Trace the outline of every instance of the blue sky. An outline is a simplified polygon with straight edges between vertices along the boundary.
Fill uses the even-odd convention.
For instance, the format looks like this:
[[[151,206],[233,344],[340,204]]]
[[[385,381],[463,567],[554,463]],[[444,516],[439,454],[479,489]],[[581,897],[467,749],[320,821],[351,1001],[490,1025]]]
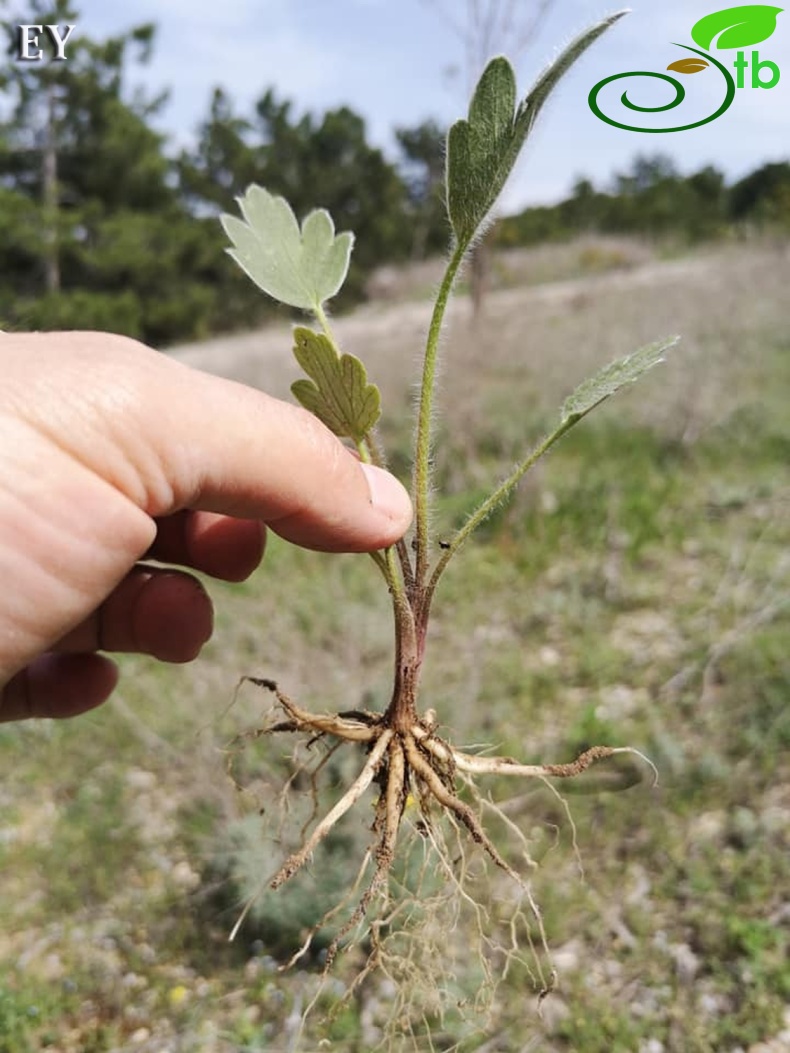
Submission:
[[[366,119],[370,139],[392,153],[392,128],[432,117],[447,123],[464,113],[466,103],[464,77],[447,72],[464,64],[463,46],[431,0],[132,0],[121,5],[99,0],[76,0],[81,30],[97,38],[145,20],[160,26],[155,56],[142,77],[152,91],[169,85],[172,98],[159,123],[179,142],[187,143],[207,108],[212,86],[222,85],[243,109],[271,86],[302,110],[320,111],[347,103]],[[638,134],[615,129],[598,120],[587,107],[587,93],[598,80],[613,73],[639,69],[660,71],[684,53],[671,42],[691,43],[690,28],[701,17],[726,5],[719,0],[632,0],[632,12],[599,41],[566,78],[545,111],[503,199],[505,210],[562,199],[578,175],[586,174],[600,185],[628,166],[635,153],[660,151],[671,154],[684,172],[712,163],[722,168],[732,180],[766,161],[790,159],[790,10],[780,15],[774,36],[757,46],[761,57],[777,62],[783,74],[779,84],[771,90],[742,89],[727,114],[700,129],[667,135]],[[516,62],[520,90],[526,90],[536,74],[574,34],[605,13],[618,9],[593,0],[557,0],[541,31]],[[722,77],[713,69],[682,78],[689,95],[681,113],[712,113],[723,96]],[[652,81],[629,82],[630,97],[644,105],[666,100],[669,88]],[[444,0],[445,10],[463,13],[464,0]],[[522,0],[525,12],[535,8],[538,0]],[[727,50],[717,55],[729,64],[735,55]]]

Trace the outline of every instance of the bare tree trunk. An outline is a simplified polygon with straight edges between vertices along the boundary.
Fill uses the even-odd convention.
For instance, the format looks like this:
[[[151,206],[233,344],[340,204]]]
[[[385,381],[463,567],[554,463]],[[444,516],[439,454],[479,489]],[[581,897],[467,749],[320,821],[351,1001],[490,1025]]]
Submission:
[[[55,106],[55,86],[49,85],[47,92],[47,112],[42,160],[42,185],[44,212],[45,274],[45,288],[47,293],[55,293],[60,291],[61,283],[58,237],[58,214],[59,208]]]

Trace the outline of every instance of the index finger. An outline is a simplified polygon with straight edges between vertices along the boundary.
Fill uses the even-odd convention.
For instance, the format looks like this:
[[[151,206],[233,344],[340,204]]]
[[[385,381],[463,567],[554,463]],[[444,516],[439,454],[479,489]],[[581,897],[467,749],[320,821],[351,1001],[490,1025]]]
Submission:
[[[362,462],[316,418],[305,410],[230,381],[201,374],[201,398],[182,407],[184,431],[197,436],[187,456],[195,490],[184,498],[188,505],[239,516],[260,518],[285,538],[303,546],[328,550],[361,551],[387,547],[402,537],[411,521],[411,504],[405,489],[390,473]],[[200,428],[200,418],[209,406],[223,414],[224,427]]]
[[[247,386],[198,371],[130,339],[99,333],[76,332],[65,334],[32,334],[24,337],[23,392],[17,396],[28,418],[98,477],[107,481],[151,517],[166,516],[187,507],[267,522],[285,538],[307,547],[332,551],[364,551],[387,547],[404,535],[411,518],[411,504],[404,488],[391,474],[363,463],[311,413]],[[63,385],[69,386],[71,398],[62,399]],[[32,377],[37,390],[29,391]]]

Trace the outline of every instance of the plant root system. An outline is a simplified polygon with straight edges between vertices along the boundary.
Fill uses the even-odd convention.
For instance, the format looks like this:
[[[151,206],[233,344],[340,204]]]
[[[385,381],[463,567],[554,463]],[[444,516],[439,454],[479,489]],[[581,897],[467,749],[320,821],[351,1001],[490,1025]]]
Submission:
[[[512,830],[514,824],[494,802],[481,794],[475,781],[483,776],[506,776],[542,780],[575,778],[600,761],[618,754],[635,754],[652,766],[639,752],[627,747],[593,746],[568,763],[526,765],[506,756],[481,756],[459,750],[438,734],[435,714],[430,710],[397,728],[390,714],[356,710],[332,714],[309,713],[282,692],[272,679],[242,678],[275,694],[278,718],[252,735],[293,734],[307,736],[308,746],[323,740],[333,753],[345,743],[362,748],[365,756],[360,771],[329,811],[319,820],[317,790],[313,782],[314,813],[302,831],[301,845],[289,855],[267,883],[272,890],[280,888],[308,864],[317,848],[373,784],[379,789],[371,828],[373,837],[350,894],[310,931],[286,967],[290,967],[307,953],[318,930],[356,898],[356,902],[334,936],[324,958],[327,972],[350,933],[363,922],[375,897],[387,897],[398,837],[407,804],[419,810],[418,831],[435,847],[446,878],[452,878],[446,845],[437,825],[437,817],[446,817],[457,836],[463,831],[525,896],[539,945],[549,954],[542,919],[525,878],[507,861],[484,828],[480,816],[487,811]],[[377,963],[376,924],[369,931],[370,956],[359,980],[371,972]],[[542,998],[551,990],[555,980],[554,971],[538,972]],[[253,903],[249,902],[233,931],[232,939]],[[477,810],[460,795],[470,796]],[[390,903],[385,915],[398,906]]]

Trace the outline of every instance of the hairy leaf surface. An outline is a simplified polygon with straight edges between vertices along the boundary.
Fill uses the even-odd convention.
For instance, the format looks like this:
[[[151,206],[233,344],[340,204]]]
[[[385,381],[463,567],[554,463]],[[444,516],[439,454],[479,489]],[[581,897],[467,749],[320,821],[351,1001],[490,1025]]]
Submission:
[[[306,217],[300,229],[293,211],[285,199],[272,194],[262,187],[252,184],[238,201],[244,220],[227,214],[220,216],[223,226],[234,247],[227,251],[259,287],[274,299],[287,305],[308,310],[315,310],[339,291],[347,274],[354,235],[348,232],[335,235],[333,222],[326,210],[315,210]]]
[[[294,355],[311,380],[300,379],[292,384],[291,391],[300,403],[313,413],[337,435],[360,442],[375,425],[380,415],[380,395],[377,386],[368,382],[365,367],[359,359],[349,354],[339,355],[328,337],[299,326],[294,332]]]
[[[469,107],[468,117],[453,124],[448,135],[446,170],[448,213],[455,236],[459,244],[467,246],[493,206],[514,166],[521,149],[541,108],[562,76],[600,35],[626,13],[619,12],[593,25],[573,41],[541,75],[526,98],[517,107],[515,75],[507,58],[498,57],[491,60],[480,78]]]
[[[598,405],[626,385],[635,382],[646,372],[665,359],[666,352],[678,343],[679,337],[674,337],[669,339],[652,343],[606,366],[592,377],[584,381],[566,400],[561,409],[561,419],[563,423],[571,421],[576,422]]]

